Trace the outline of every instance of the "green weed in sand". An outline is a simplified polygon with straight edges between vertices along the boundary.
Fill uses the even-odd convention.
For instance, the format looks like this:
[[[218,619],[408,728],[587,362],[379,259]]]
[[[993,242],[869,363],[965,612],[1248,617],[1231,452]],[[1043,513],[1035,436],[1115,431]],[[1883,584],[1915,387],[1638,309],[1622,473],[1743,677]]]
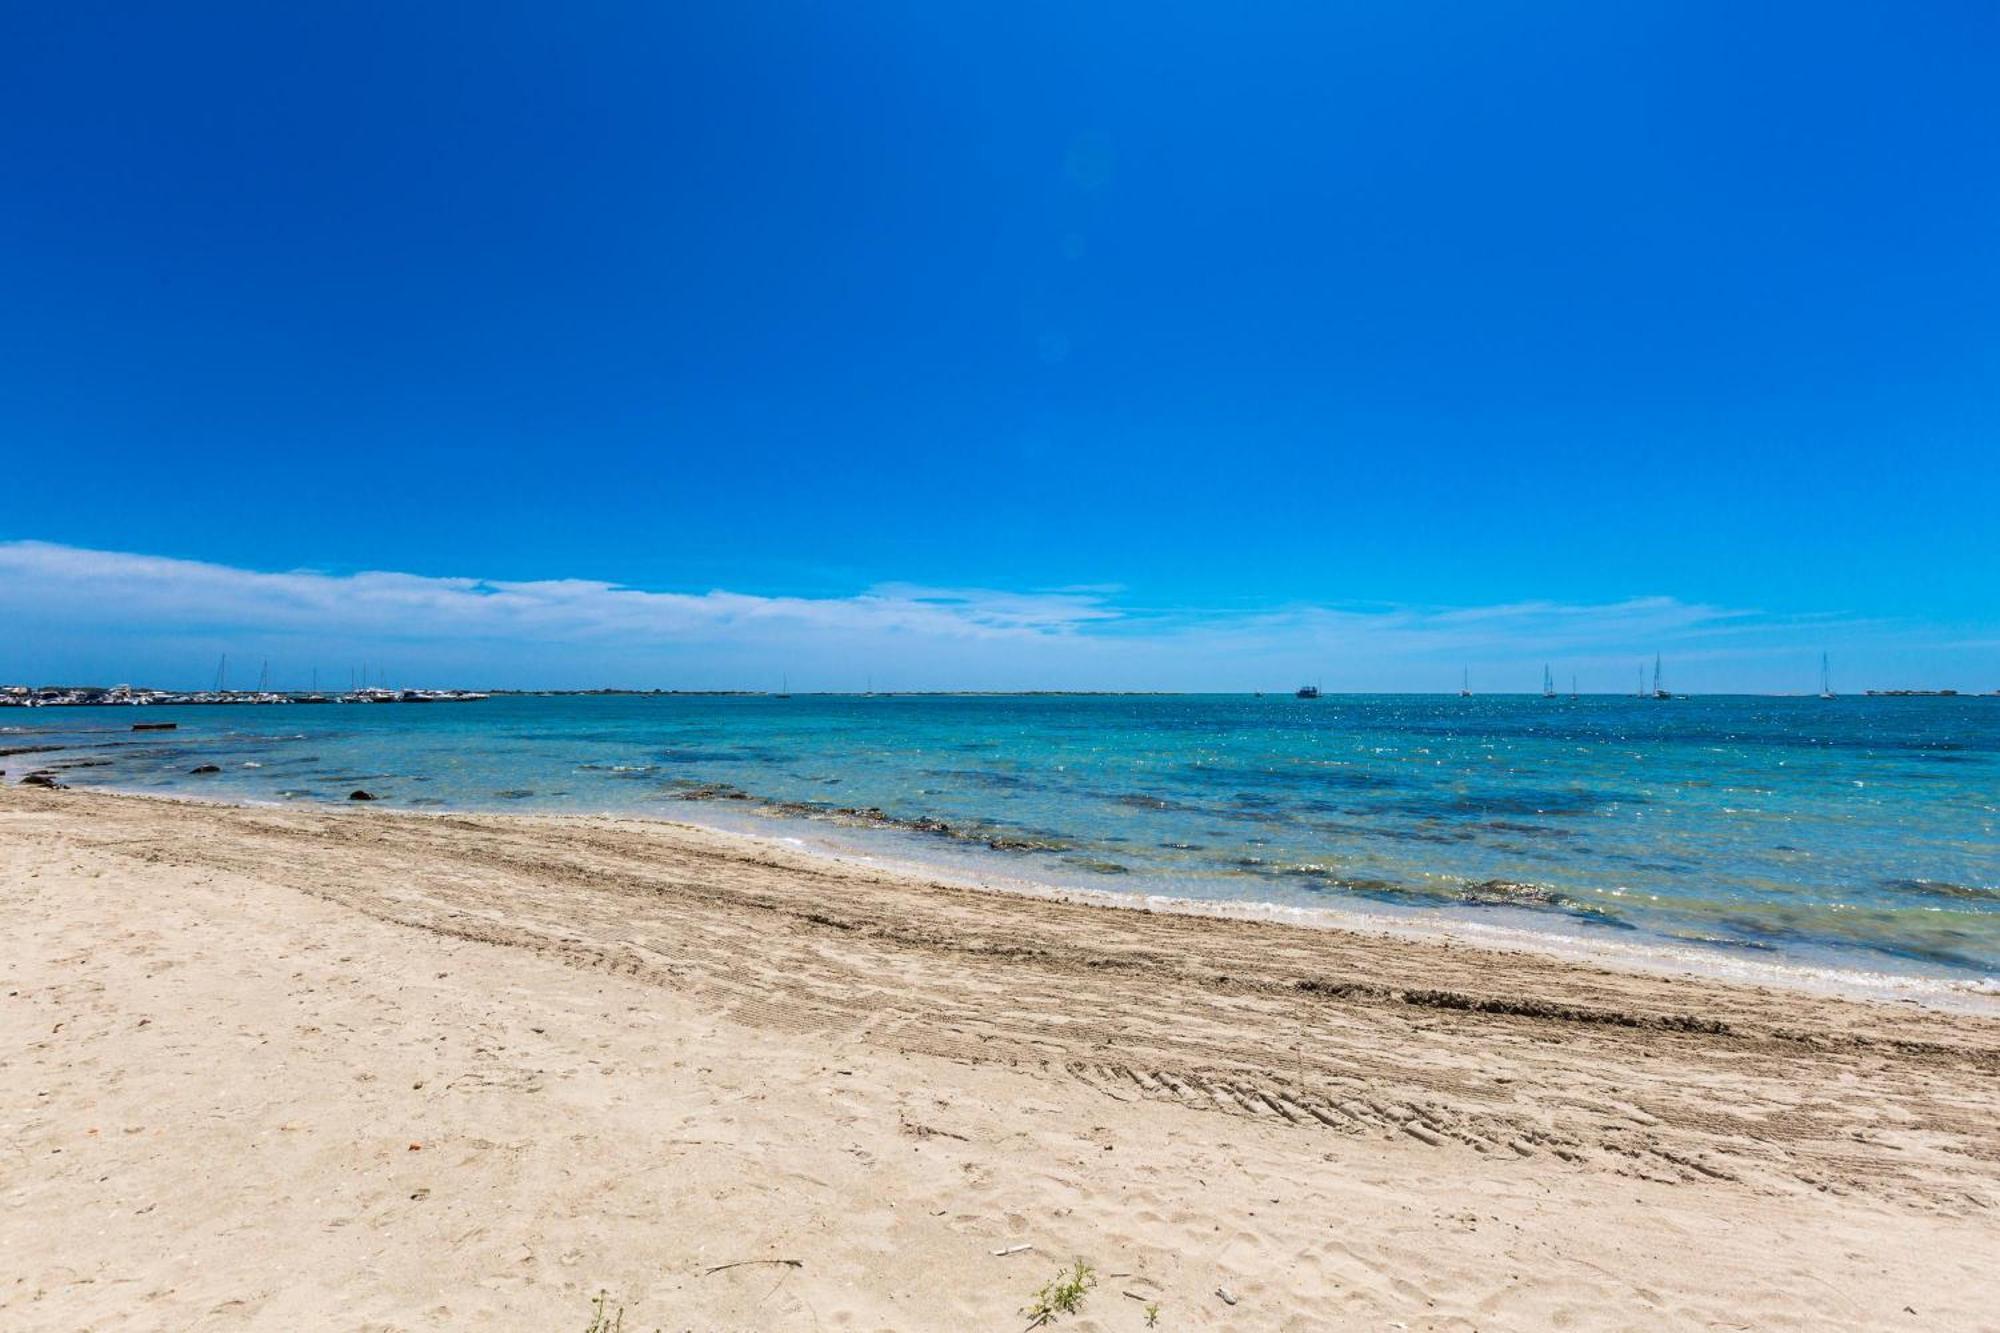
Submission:
[[[593,1302],[593,1315],[585,1333],[622,1333],[623,1307],[607,1312],[607,1293],[601,1290]]]
[[[1030,1321],[1028,1328],[1033,1329],[1053,1322],[1061,1315],[1078,1313],[1087,1293],[1097,1283],[1094,1271],[1079,1257],[1071,1269],[1061,1271],[1040,1289],[1022,1312]]]

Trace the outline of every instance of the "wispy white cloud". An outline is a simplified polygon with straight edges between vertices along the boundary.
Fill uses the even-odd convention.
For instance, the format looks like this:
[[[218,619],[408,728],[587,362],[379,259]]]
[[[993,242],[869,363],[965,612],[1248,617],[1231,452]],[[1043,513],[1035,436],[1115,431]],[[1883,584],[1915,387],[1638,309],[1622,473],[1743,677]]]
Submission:
[[[49,615],[115,607],[121,624],[237,626],[279,632],[584,641],[765,631],[898,633],[955,638],[1062,634],[1117,615],[1098,594],[1065,591],[1041,594],[887,584],[846,598],[766,597],[716,590],[696,594],[647,591],[599,581],[571,579],[505,581],[373,571],[339,575],[307,570],[267,572],[174,558],[20,541],[0,544],[0,605]]]
[[[1536,600],[1481,606],[1296,606],[1205,613],[1134,606],[1114,587],[1002,590],[887,583],[836,598],[761,596],[728,591],[662,592],[582,579],[510,581],[386,572],[263,571],[160,556],[16,540],[0,546],[0,679],[124,678],[193,683],[219,652],[272,657],[297,681],[306,667],[392,660],[407,683],[725,687],[768,684],[784,670],[803,688],[852,688],[870,675],[884,688],[1282,688],[1307,678],[1341,689],[1447,688],[1468,667],[1484,688],[1526,688],[1547,660],[1585,677],[1585,688],[1624,689],[1636,661],[1657,651],[1673,656],[1678,683],[1694,688],[1801,688],[1819,648],[1834,638],[1914,651],[1922,637],[1908,628],[1825,614],[1788,616],[1653,596],[1588,606]],[[1991,647],[1958,635],[1967,651]]]

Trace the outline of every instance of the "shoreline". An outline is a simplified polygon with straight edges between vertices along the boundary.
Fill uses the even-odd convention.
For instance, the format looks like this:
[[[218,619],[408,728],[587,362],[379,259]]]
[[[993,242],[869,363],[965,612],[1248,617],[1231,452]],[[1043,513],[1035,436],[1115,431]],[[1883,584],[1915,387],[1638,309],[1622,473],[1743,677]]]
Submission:
[[[503,699],[480,710],[350,711],[324,727],[297,709],[277,719],[232,709],[166,740],[123,736],[124,717],[46,737],[71,753],[45,757],[81,784],[235,799],[334,801],[363,786],[394,807],[522,813],[628,813],[780,835],[963,882],[1108,895],[1101,901],[1455,940],[1637,968],[1975,1009],[2000,996],[2000,892],[1981,849],[1992,815],[1981,786],[1996,753],[1987,728],[1911,720],[1883,728],[1814,708],[1705,707],[1685,713],[1622,703],[1556,722],[1543,708],[1491,701],[1467,724],[1456,707],[1364,706],[1316,714],[1300,705],[1030,704],[917,708],[644,701]]]
[[[1798,993],[1886,1004],[1907,1003],[1945,1012],[2000,1015],[2000,978],[1959,979],[1749,958],[1722,945],[1675,947],[1656,941],[1626,945],[1607,937],[1589,937],[1546,926],[1491,924],[1441,908],[1395,910],[1214,899],[1139,890],[1104,889],[981,868],[977,851],[961,860],[922,857],[923,844],[897,837],[898,829],[834,823],[830,827],[856,835],[850,844],[827,832],[828,826],[811,819],[751,810],[747,815],[795,832],[749,830],[731,820],[698,818],[707,808],[697,805],[687,819],[612,811],[597,815],[554,813],[543,818],[621,818],[692,826],[832,860],[977,890],[1077,903],[1109,909],[1171,914],[1201,919],[1263,921],[1298,929],[1336,931],[1421,944],[1466,946],[1501,955],[1523,955],[1644,976],[1679,977],[1741,985],[1778,987]],[[897,841],[897,850],[869,848],[870,834]],[[509,817],[515,812],[481,810],[460,812]]]
[[[2000,1020],[1261,921],[1203,919],[965,888],[692,826],[645,819],[242,805],[0,788],[0,874],[12,927],[0,945],[0,1031],[21,1071],[0,1093],[0,1119],[18,1148],[0,1238],[20,1280],[0,1289],[0,1320],[15,1328],[356,1325],[381,1329],[583,1325],[600,1290],[638,1327],[1004,1327],[1055,1267],[1081,1256],[1103,1276],[1076,1328],[1135,1328],[1143,1297],[1171,1328],[1823,1327],[1976,1327],[2000,1297],[1991,1263],[2000,1168],[1990,1131]]]
[[[1457,945],[1505,956],[1518,955],[1639,976],[1687,978],[1873,1003],[1915,1005],[1943,1013],[2000,1016],[2000,978],[1960,979],[1748,957],[1723,945],[1674,947],[1658,939],[1630,943],[1562,931],[1550,925],[1494,924],[1440,908],[1395,910],[1201,898],[1167,893],[1099,888],[1010,872],[995,852],[991,862],[975,848],[960,848],[962,857],[923,854],[936,849],[899,826],[812,818],[753,797],[738,807],[721,801],[686,800],[681,817],[647,811],[525,811],[494,808],[420,809],[390,807],[380,813],[432,818],[468,816],[506,820],[624,820],[694,828],[847,865],[973,890],[1198,919],[1263,921],[1298,929],[1342,932],[1424,945]],[[346,809],[342,802],[297,802],[130,789],[105,783],[78,789],[135,799],[261,809]],[[744,827],[765,820],[771,828]]]

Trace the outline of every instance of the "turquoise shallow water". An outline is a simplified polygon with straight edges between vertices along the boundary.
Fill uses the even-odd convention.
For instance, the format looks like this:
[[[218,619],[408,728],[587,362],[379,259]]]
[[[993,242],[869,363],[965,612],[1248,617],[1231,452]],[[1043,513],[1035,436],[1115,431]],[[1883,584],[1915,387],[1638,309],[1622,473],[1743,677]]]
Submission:
[[[336,800],[363,786],[390,804],[425,808],[634,812],[720,821],[803,820],[865,847],[1066,886],[1462,921],[1811,966],[1981,983],[2000,975],[2000,699],[1530,698],[1378,697],[656,697],[499,698],[474,704],[67,709],[0,711],[0,748],[61,747],[0,758],[11,780],[35,766],[57,768],[67,782],[261,801]],[[173,733],[131,733],[133,720],[177,722]]]

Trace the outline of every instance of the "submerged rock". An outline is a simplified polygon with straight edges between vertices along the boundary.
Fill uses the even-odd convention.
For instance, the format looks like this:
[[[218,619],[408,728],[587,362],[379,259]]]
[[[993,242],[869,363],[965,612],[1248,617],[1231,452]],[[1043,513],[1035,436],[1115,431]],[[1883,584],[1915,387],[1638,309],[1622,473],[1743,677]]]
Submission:
[[[1069,849],[1069,844],[1051,839],[1026,838],[1003,835],[996,835],[986,839],[986,846],[992,850],[1003,851],[1036,852],[1063,851]]]
[[[375,795],[363,789],[354,789],[347,798],[351,801],[373,801],[378,799]]]
[[[747,800],[751,799],[747,792],[728,784],[711,782],[697,784],[679,789],[671,793],[674,799],[689,800]]]
[[[1884,880],[1884,887],[1899,893],[1917,893],[1969,900],[2000,900],[2000,889],[1938,880],[1901,878]]]
[[[1589,901],[1544,885],[1497,879],[1466,883],[1450,896],[1450,901],[1477,906],[1508,906],[1559,911],[1592,924],[1626,930],[1636,928],[1608,905]]]
[[[66,790],[66,784],[61,783],[52,772],[40,770],[29,773],[21,779],[21,785],[38,787],[54,790]]]
[[[1410,886],[1402,882],[1380,878],[1370,877],[1337,876],[1326,881],[1331,887],[1350,892],[1375,895],[1405,895],[1412,891]]]
[[[1567,895],[1537,884],[1495,879],[1468,883],[1457,894],[1460,901],[1484,905],[1567,906],[1573,902]]]
[[[193,775],[202,775],[220,773],[220,766],[212,764],[202,764],[188,771]]]

